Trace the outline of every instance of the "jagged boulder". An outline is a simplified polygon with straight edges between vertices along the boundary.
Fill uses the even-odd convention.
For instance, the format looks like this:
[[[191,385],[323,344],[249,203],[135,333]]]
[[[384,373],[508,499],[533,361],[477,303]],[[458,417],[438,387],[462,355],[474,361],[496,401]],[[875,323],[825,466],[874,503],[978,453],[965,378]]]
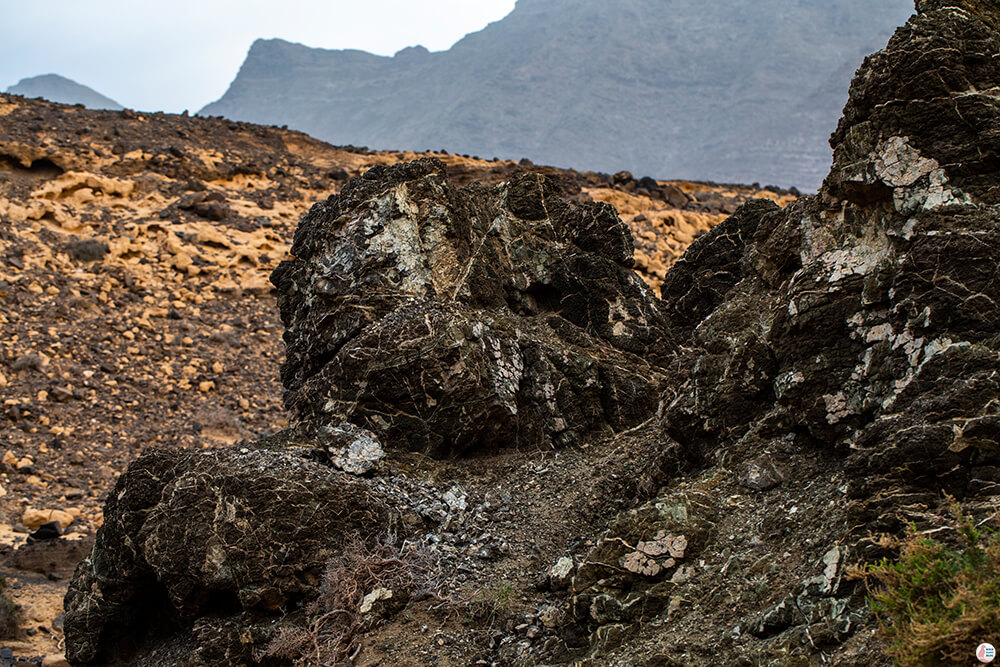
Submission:
[[[396,494],[397,483],[351,477],[372,472],[386,447],[449,455],[479,447],[561,444],[595,432],[625,429],[647,419],[657,407],[665,373],[660,366],[672,350],[658,303],[632,269],[632,240],[611,206],[572,207],[558,199],[556,182],[532,174],[495,188],[452,189],[438,160],[426,160],[370,172],[306,215],[295,238],[294,258],[275,271],[288,355],[282,371],[287,402],[300,423],[246,448],[192,452],[151,451],[138,458],[120,479],[105,508],[106,519],[92,554],[80,564],[66,599],[67,654],[72,661],[100,663],[139,659],[149,664],[176,664],[156,647],[185,647],[187,664],[254,664],[263,648],[282,631],[282,612],[300,611],[316,595],[323,568],[348,539],[376,540],[393,533],[407,493]]]
[[[695,240],[667,274],[661,288],[662,299],[667,303],[671,328],[678,332],[680,339],[689,339],[692,329],[723,302],[731,289],[745,277],[742,260],[747,244],[751,242],[762,219],[768,215],[778,215],[781,209],[770,199],[757,199],[740,208],[738,212]]]
[[[649,417],[656,408],[663,375],[660,366],[673,349],[658,303],[632,270],[632,237],[611,206],[604,204],[569,205],[559,198],[557,182],[536,174],[524,174],[496,188],[452,188],[440,161],[426,159],[388,168],[376,168],[309,212],[297,231],[291,260],[281,264],[271,278],[278,289],[287,353],[282,372],[286,404],[299,420],[338,423],[346,420],[376,433],[388,446],[403,447],[439,456],[504,446],[558,446],[595,432],[626,429]]]
[[[650,526],[639,534],[623,534],[635,519],[672,506],[665,498],[623,516],[586,559],[574,582],[576,619],[590,631],[590,664],[632,664],[631,657],[652,655],[672,664],[807,664],[819,660],[819,651],[838,664],[874,664],[861,628],[871,624],[863,587],[843,575],[844,565],[892,555],[873,534],[895,531],[934,514],[943,490],[969,505],[993,506],[1000,483],[1000,91],[1000,2],[937,0],[917,3],[918,12],[880,52],[868,58],[855,77],[843,118],[832,138],[835,160],[821,192],[782,209],[759,201],[748,205],[694,243],[663,281],[664,312],[679,346],[674,383],[666,391],[662,425],[688,458],[704,465],[703,474],[686,476],[680,488],[701,490],[710,529],[698,549],[706,567],[690,581],[660,581],[683,561],[649,548],[649,537],[661,529],[665,540],[686,532],[678,525]],[[685,604],[720,588],[732,591],[726,599],[743,601],[728,614],[713,604],[686,611]],[[807,544],[818,542],[821,573],[808,576],[792,562]],[[765,575],[767,596],[758,594],[755,568],[784,552],[781,563]],[[666,632],[638,628],[659,606],[666,606]],[[743,575],[728,571],[744,555],[752,565]],[[754,468],[774,476],[766,485],[747,477]],[[733,495],[724,501],[711,495],[720,488]]]
[[[1000,481],[995,467],[1000,458],[998,383],[1000,372],[1000,135],[1000,7],[994,2],[918,2],[919,13],[895,34],[886,49],[868,58],[856,75],[842,121],[831,139],[836,160],[820,194],[778,212],[763,205],[747,206],[691,248],[724,272],[701,272],[688,261],[679,262],[664,283],[667,314],[680,338],[689,332],[696,346],[685,385],[675,391],[664,420],[667,430],[696,454],[725,445],[776,442],[786,437],[848,454],[854,472],[851,493],[863,507],[878,490],[902,483],[964,494]],[[882,514],[862,511],[860,518]]]
[[[65,637],[70,661],[135,664],[134,651],[143,651],[170,636],[177,645],[190,642],[190,664],[221,664],[211,656],[226,655],[225,665],[253,662],[253,651],[263,647],[276,630],[277,610],[293,608],[314,596],[326,563],[352,534],[371,540],[393,529],[393,517],[384,494],[364,482],[307,458],[305,449],[294,451],[241,448],[200,451],[151,450],[139,457],[119,479],[105,506],[105,519],[92,554],[79,564],[66,599]],[[179,664],[168,660],[154,664]]]

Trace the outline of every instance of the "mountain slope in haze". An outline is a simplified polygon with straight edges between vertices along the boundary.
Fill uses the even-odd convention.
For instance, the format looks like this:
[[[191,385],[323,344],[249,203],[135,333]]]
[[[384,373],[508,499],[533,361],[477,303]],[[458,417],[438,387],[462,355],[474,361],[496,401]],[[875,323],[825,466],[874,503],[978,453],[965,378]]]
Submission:
[[[735,182],[761,181],[816,188],[831,163],[827,139],[842,109],[851,75],[866,53],[879,48],[912,11],[911,0],[733,0],[719,4],[690,0],[519,0],[512,14],[437,54],[415,46],[388,58],[357,51],[328,51],[277,40],[257,40],[226,95],[201,112],[263,123],[286,124],[334,143],[403,149],[447,149],[454,152],[532,160],[611,172],[626,168],[638,174]]]
[[[5,91],[9,94],[15,94],[30,98],[40,97],[55,102],[66,104],[80,104],[93,109],[120,110],[125,108],[113,99],[109,98],[86,86],[65,77],[55,74],[46,74],[33,77],[25,78]]]

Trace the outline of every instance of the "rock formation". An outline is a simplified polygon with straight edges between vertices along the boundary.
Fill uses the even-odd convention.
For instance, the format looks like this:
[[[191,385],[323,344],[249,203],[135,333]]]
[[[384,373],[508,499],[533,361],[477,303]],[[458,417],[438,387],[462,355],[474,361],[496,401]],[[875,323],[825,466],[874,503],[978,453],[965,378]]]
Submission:
[[[893,29],[906,20],[912,5],[908,0],[732,0],[721,4],[690,0],[620,0],[613,4],[596,0],[520,0],[511,14],[439,53],[407,48],[391,59],[357,51],[326,51],[278,40],[257,40],[224,97],[200,111],[252,122],[286,124],[334,143],[361,143],[383,149],[433,149],[517,160],[525,155],[536,162],[613,172],[624,168],[640,175],[818,188],[831,160],[826,140],[833,129],[853,72],[866,54],[882,46]]]
[[[16,592],[24,632],[12,647],[21,656],[60,653],[62,603],[71,573],[101,524],[104,501],[117,478],[145,447],[222,445],[266,434],[284,419],[279,368],[283,355],[280,321],[270,274],[291,247],[296,224],[312,205],[372,168],[425,156],[332,146],[291,130],[173,114],[100,111],[0,93],[0,329],[0,376],[2,449],[0,455],[0,554],[17,552],[0,571]],[[769,197],[783,204],[795,198],[793,193],[755,187],[659,181],[439,154],[454,189],[474,182],[492,187],[529,171],[557,182],[569,202],[610,202],[636,236],[636,273],[654,287],[697,234],[709,229],[748,198]],[[320,429],[325,455],[335,467],[359,472],[374,469],[381,444],[342,423]],[[65,535],[52,552],[23,551],[25,538],[42,524],[58,519]],[[25,565],[42,559],[44,572]]]
[[[169,631],[178,619],[198,619],[194,633],[207,651],[216,650],[231,660],[252,658],[252,647],[232,632],[235,619],[240,633],[266,632],[273,624],[266,614],[293,604],[314,592],[327,557],[353,533],[372,534],[371,526],[390,527],[384,502],[364,484],[298,456],[243,449],[177,454],[153,451],[138,458],[119,482],[120,490],[105,507],[109,518],[102,527],[93,556],[81,562],[65,603],[70,610],[66,634],[81,639],[67,652],[71,660],[110,659],[107,648],[140,644],[147,634]],[[255,612],[265,617],[259,630],[250,618]],[[242,655],[224,642],[249,645]],[[227,617],[242,610],[246,615],[241,620]]]
[[[145,447],[224,445],[263,435],[281,421],[281,324],[269,275],[291,247],[296,223],[311,205],[376,166],[417,159],[420,155],[331,146],[291,130],[173,114],[99,111],[0,93],[0,297],[0,325],[6,335],[0,339],[0,429],[4,434],[0,481],[0,553],[17,551],[0,571],[16,591],[24,633],[13,647],[18,656],[60,653],[62,603],[70,574],[101,524],[104,501],[117,478]],[[695,236],[716,224],[748,198],[769,197],[782,204],[795,198],[793,193],[755,187],[637,179],[625,172],[613,176],[439,154],[454,189],[474,182],[492,187],[529,171],[557,183],[569,202],[610,202],[635,236],[637,274],[654,288]],[[382,444],[347,423],[318,428],[324,459],[336,468],[362,473],[377,468]],[[22,544],[29,532],[58,519],[66,536],[42,556]],[[43,559],[44,572],[27,565]]]
[[[526,174],[498,187],[454,189],[433,160],[375,169],[303,217],[289,261],[276,271],[288,351],[282,379],[297,426],[241,450],[147,453],[123,475],[109,501],[106,524],[92,555],[77,571],[66,605],[69,656],[82,662],[140,655],[146,664],[171,664],[183,647],[187,664],[260,661],[282,626],[298,625],[323,638],[309,584],[321,568],[320,549],[336,560],[348,535],[438,554],[446,587],[465,592],[466,625],[433,615],[435,608],[381,604],[378,616],[339,631],[365,664],[456,662],[620,664],[886,664],[872,633],[863,588],[846,576],[847,565],[887,555],[878,533],[911,524],[934,531],[942,488],[975,512],[995,512],[1000,470],[998,441],[998,175],[1000,147],[1000,7],[995,0],[918,1],[918,13],[859,70],[833,143],[835,162],[820,194],[784,208],[755,201],[697,241],[666,277],[659,303],[628,274],[630,245],[613,210],[564,204],[548,181]],[[333,467],[358,441],[378,440],[389,453],[360,479]],[[117,633],[119,620],[151,610],[147,635]],[[391,589],[368,581],[365,610],[393,598]],[[422,633],[416,613],[430,614],[437,631]],[[453,458],[438,462],[406,450]]]
[[[295,258],[279,266],[273,277],[285,326],[286,361],[282,369],[286,405],[301,420],[350,421],[375,431],[385,443],[443,456],[505,446],[550,448],[605,429],[624,430],[644,420],[656,410],[663,363],[673,348],[657,304],[632,268],[632,239],[612,207],[605,204],[566,205],[557,195],[556,181],[526,174],[490,191],[478,186],[456,191],[447,183],[442,162],[425,160],[367,173],[338,195],[314,207],[300,225],[291,251]]]
[[[832,140],[836,160],[820,195],[779,212],[775,207],[746,208],[693,246],[694,258],[710,257],[726,271],[713,271],[676,299],[677,289],[664,289],[674,321],[697,322],[692,333],[702,352],[691,380],[668,409],[665,424],[679,440],[708,440],[714,446],[741,438],[758,420],[773,420],[807,441],[838,448],[866,471],[856,486],[858,497],[870,495],[878,474],[903,473],[908,482],[961,490],[988,471],[997,452],[990,430],[996,361],[997,243],[998,118],[997,85],[1000,79],[997,36],[989,9],[971,2],[964,10],[928,5],[893,37],[887,49],[868,58],[856,77],[843,118]],[[689,318],[694,295],[720,303]],[[942,57],[930,64],[919,54],[941,51]],[[737,266],[732,259],[740,242],[748,239]]]

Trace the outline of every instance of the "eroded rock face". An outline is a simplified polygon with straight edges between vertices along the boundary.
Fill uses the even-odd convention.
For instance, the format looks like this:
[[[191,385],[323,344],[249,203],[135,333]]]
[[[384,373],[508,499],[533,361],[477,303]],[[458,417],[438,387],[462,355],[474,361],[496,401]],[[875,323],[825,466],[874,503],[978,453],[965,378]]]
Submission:
[[[274,271],[288,354],[282,370],[286,405],[300,420],[336,423],[345,420],[376,432],[389,447],[404,447],[440,456],[499,446],[555,446],[576,440],[585,433],[625,429],[649,417],[656,408],[662,375],[659,365],[673,349],[657,302],[632,270],[632,239],[611,206],[600,204],[569,206],[558,197],[556,182],[530,173],[491,190],[476,185],[458,191],[449,184],[440,161],[428,159],[370,172],[309,212],[297,230],[292,259]]]
[[[691,331],[699,350],[690,366],[691,376],[667,410],[666,425],[671,434],[699,451],[748,439],[762,443],[787,438],[834,447],[848,455],[855,472],[851,495],[860,499],[898,481],[963,493],[993,482],[1000,448],[997,404],[1000,240],[1000,39],[995,2],[920,2],[920,12],[895,34],[886,49],[868,58],[857,74],[843,118],[832,139],[836,160],[820,196],[778,212],[747,207],[691,248],[723,265],[726,273],[702,276],[680,262],[664,285],[694,280],[680,299],[672,299],[667,317],[682,324],[696,320]],[[738,262],[730,259],[746,235],[750,235]]]
[[[734,560],[766,542],[765,559],[779,554],[783,530],[753,519],[707,538],[702,554],[723,554],[726,564],[710,584],[658,583],[655,578],[683,561],[649,554],[647,540],[656,527],[669,537],[684,531],[677,525],[654,526],[628,539],[619,520],[585,560],[608,567],[599,585],[578,573],[574,585],[576,614],[590,628],[590,664],[629,664],[630,655],[674,655],[682,664],[712,664],[691,658],[684,626],[692,624],[745,646],[723,659],[734,664],[807,664],[822,645],[838,652],[869,619],[862,589],[842,576],[843,564],[890,556],[864,535],[898,530],[935,506],[943,490],[970,504],[994,502],[1000,478],[1000,310],[1000,3],[947,0],[918,2],[918,14],[896,32],[886,49],[868,58],[856,76],[841,123],[832,138],[835,161],[819,197],[801,200],[781,210],[759,203],[742,207],[733,217],[698,240],[666,276],[662,291],[672,332],[685,348],[677,363],[686,378],[667,392],[663,424],[690,458],[706,465],[700,488],[711,492],[726,469],[747,490],[736,496],[739,509],[709,500],[710,521],[726,527],[728,517],[745,511],[779,518],[787,511],[799,545],[818,539],[825,546],[812,557],[821,571],[791,587],[785,574],[768,574],[768,591],[783,591],[762,610],[752,592],[732,620],[756,639],[740,640],[715,607],[685,612],[683,603],[718,586],[752,590],[753,577],[727,574],[730,545]],[[635,638],[641,625],[629,612],[646,613],[651,602],[667,607],[668,630],[681,638]],[[773,464],[809,457],[826,469],[818,476],[788,467],[789,478]],[[775,508],[768,499],[788,498],[787,484],[813,489],[815,497]],[[830,515],[831,521],[801,516],[804,507]],[[817,491],[832,480],[841,486],[834,493]],[[843,664],[871,664],[840,655]]]
[[[66,599],[67,658],[77,662],[112,662],[130,659],[130,651],[154,637],[170,636],[178,629],[195,624],[195,648],[207,664],[217,664],[209,656],[225,653],[235,663],[252,659],[252,651],[265,643],[274,625],[274,613],[313,596],[326,562],[349,535],[373,536],[392,527],[392,516],[383,497],[371,486],[296,453],[244,448],[197,452],[153,450],[140,456],[119,480],[105,507],[106,518],[93,552],[78,567]],[[255,636],[255,642],[224,631],[236,616],[243,633]]]

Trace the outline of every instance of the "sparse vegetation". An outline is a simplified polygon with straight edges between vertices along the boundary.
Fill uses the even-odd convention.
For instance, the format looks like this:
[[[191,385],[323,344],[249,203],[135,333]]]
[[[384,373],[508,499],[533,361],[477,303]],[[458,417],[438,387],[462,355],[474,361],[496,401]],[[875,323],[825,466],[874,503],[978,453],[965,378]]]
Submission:
[[[992,531],[978,530],[954,503],[952,507],[957,535],[956,543],[952,545],[924,536],[911,527],[908,535],[898,543],[900,554],[897,560],[886,559],[855,571],[867,584],[871,593],[870,604],[880,622],[883,635],[891,644],[889,652],[900,665],[928,665],[946,663],[968,664],[976,645],[994,635],[1000,626],[1000,535]]]
[[[512,603],[514,589],[511,583],[504,581],[496,581],[489,584],[479,591],[468,603],[468,622],[487,620],[491,626],[494,621],[508,612]]]
[[[497,614],[503,613],[509,609],[511,603],[513,588],[510,583],[498,581],[488,586],[484,591],[484,595],[483,599],[490,605],[492,613]]]
[[[360,610],[365,596],[381,588],[392,592],[392,601],[401,607],[408,601],[426,598],[438,599],[441,586],[437,564],[428,551],[397,544],[393,537],[387,537],[373,545],[356,538],[349,540],[338,555],[330,559],[323,576],[318,597],[306,607],[307,624],[303,627],[285,628],[269,644],[260,657],[290,660],[296,665],[334,665],[349,662],[359,649],[359,632],[368,624],[382,619],[379,615],[365,616]]]

